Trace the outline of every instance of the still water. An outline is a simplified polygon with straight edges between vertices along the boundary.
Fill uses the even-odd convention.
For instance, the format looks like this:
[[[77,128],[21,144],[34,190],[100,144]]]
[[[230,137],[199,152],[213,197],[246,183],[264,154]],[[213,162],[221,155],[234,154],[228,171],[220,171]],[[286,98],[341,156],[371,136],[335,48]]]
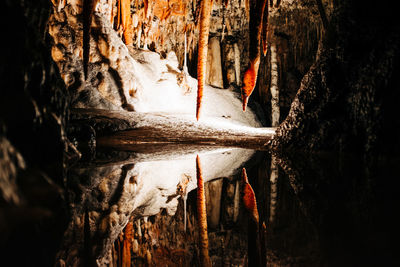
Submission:
[[[206,265],[204,243],[199,233],[201,216],[205,216],[207,224],[207,247],[208,257],[213,266],[399,266],[398,248],[399,236],[399,184],[400,158],[389,157],[370,160],[348,155],[318,154],[312,156],[296,155],[272,155],[268,152],[237,148],[209,147],[169,145],[165,146],[136,146],[126,147],[122,150],[99,150],[94,157],[66,166],[63,185],[59,186],[50,182],[39,184],[27,180],[24,187],[34,202],[26,208],[9,211],[1,246],[4,257],[12,262],[11,266],[86,266],[100,265],[117,266],[197,266]],[[248,183],[254,192],[259,222],[254,220],[252,212],[244,206],[244,189],[243,168],[247,171]],[[204,181],[205,214],[198,210],[199,198],[197,192],[199,167]],[[197,155],[201,164],[196,163]]]

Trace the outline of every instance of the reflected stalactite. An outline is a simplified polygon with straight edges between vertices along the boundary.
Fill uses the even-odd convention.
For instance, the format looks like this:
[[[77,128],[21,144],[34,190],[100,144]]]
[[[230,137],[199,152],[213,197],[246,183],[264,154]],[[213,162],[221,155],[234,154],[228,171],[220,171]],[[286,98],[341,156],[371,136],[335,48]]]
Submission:
[[[242,200],[245,208],[249,214],[248,227],[248,266],[261,266],[262,259],[260,241],[264,239],[260,235],[261,231],[259,231],[259,216],[255,194],[248,180],[247,174],[245,168],[242,169],[243,191],[243,196]]]
[[[183,197],[184,207],[184,230],[186,233],[187,227],[187,196],[185,196]]]
[[[130,267],[131,265],[131,252],[132,248],[133,232],[133,222],[131,221],[129,221],[124,230],[123,252],[123,254],[122,258],[120,262],[122,262],[122,267]]]
[[[196,161],[196,165],[197,187],[197,211],[199,230],[199,234],[200,260],[201,266],[210,267],[211,265],[208,248],[208,238],[207,219],[206,208],[205,191],[201,165],[200,158],[197,154]]]
[[[236,181],[235,189],[234,198],[233,222],[237,222],[239,216],[240,206],[240,180]]]
[[[246,170],[244,167],[242,170],[242,177],[244,185],[243,186],[243,200],[244,206],[249,213],[252,220],[258,224],[259,222],[259,215],[257,207],[257,203],[254,191],[250,184],[249,184],[247,175]]]
[[[278,180],[278,165],[277,165],[275,156],[271,156],[271,164],[270,185],[270,205],[269,220],[269,224],[271,224],[274,222],[276,213],[277,206],[278,192],[277,186]]]

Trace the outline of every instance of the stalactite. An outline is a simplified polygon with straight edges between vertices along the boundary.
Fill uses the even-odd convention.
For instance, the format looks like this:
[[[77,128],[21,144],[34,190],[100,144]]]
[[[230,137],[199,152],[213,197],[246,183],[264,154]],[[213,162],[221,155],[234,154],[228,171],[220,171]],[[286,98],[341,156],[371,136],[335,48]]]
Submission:
[[[272,124],[272,127],[276,127],[279,126],[279,119],[280,115],[279,104],[279,100],[278,73],[279,75],[278,67],[277,54],[276,47],[275,43],[272,43],[270,48],[271,54],[271,84],[270,88],[271,94],[271,112],[272,116],[271,120]]]
[[[141,41],[142,27],[140,26],[138,31],[137,38],[136,43],[137,41],[136,45],[138,49],[139,48],[141,47]]]
[[[192,1],[196,3],[194,13],[194,22],[196,26],[197,26],[200,20],[201,13],[202,7],[202,2],[204,2],[204,0],[194,0],[196,1]]]
[[[210,23],[210,16],[212,5],[212,0],[204,0],[201,2],[200,21],[199,35],[198,50],[198,56],[197,73],[198,83],[197,98],[196,115],[196,119],[199,120],[201,108],[201,104],[203,95],[203,90],[205,85],[207,57],[209,29]]]
[[[257,207],[257,203],[255,195],[253,190],[251,186],[248,181],[247,173],[245,168],[243,168],[242,171],[242,177],[244,185],[243,188],[243,200],[244,206],[249,213],[253,221],[257,223],[257,226],[259,221],[259,216]]]
[[[278,8],[280,6],[281,0],[276,0],[275,7]]]
[[[315,0],[318,8],[322,23],[324,29],[326,30],[328,26],[329,22],[328,21],[324,7],[321,0]]]
[[[187,62],[187,33],[185,30],[184,37],[184,56],[183,71],[186,73],[188,73]]]
[[[144,17],[147,18],[148,16],[148,7],[149,5],[148,0],[143,0],[144,6]]]
[[[224,5],[226,9],[229,3],[229,0],[224,0]]]
[[[269,5],[266,3],[263,16],[262,31],[262,40],[263,54],[265,57],[267,53],[268,41],[268,27],[269,9]]]
[[[108,4],[110,7],[110,19],[111,27],[113,27],[114,21],[114,7],[113,0],[108,0]]]
[[[200,249],[200,260],[201,266],[207,267],[211,267],[211,263],[209,255],[208,246],[208,237],[207,222],[206,205],[205,196],[204,183],[202,175],[202,171],[200,159],[197,154],[196,160],[196,164],[197,186],[197,210],[199,229],[200,245],[199,243]]]
[[[118,31],[120,29],[121,25],[121,0],[117,0],[117,23],[115,29]]]
[[[126,45],[131,45],[133,42],[132,33],[133,35],[132,28],[132,21],[130,9],[131,0],[120,0],[121,2],[121,18],[122,22],[123,30],[124,41]]]
[[[84,78],[86,79],[88,76],[89,54],[90,54],[90,38],[91,24],[95,5],[96,5],[98,0],[84,0],[83,3],[83,48],[82,46],[83,52],[83,64]]]
[[[251,0],[244,0],[245,9],[246,13],[246,16],[249,21],[250,18],[250,3],[249,1]]]
[[[234,61],[235,67],[236,83],[239,87],[241,83],[240,74],[240,53],[238,45],[238,43],[234,43]]]
[[[262,27],[263,18],[266,2],[268,0],[264,0],[260,1],[252,1],[250,7],[250,14],[249,29],[250,35],[249,58],[249,65],[244,75],[243,80],[242,93],[243,111],[247,110],[246,109],[247,103],[249,98],[255,87],[257,79],[258,72],[260,61],[260,43]]]

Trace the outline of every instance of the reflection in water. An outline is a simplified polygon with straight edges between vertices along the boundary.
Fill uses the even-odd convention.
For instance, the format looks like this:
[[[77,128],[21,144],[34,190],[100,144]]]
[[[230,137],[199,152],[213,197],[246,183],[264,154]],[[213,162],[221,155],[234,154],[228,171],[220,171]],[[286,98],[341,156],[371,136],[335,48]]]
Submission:
[[[135,220],[156,215],[163,211],[170,216],[174,216],[177,212],[179,200],[187,197],[187,194],[198,186],[215,178],[230,177],[255,153],[251,150],[236,148],[202,148],[198,150],[188,150],[183,153],[154,153],[153,158],[143,153],[127,153],[119,156],[119,160],[115,162],[110,162],[103,159],[73,167],[68,171],[69,198],[72,217],[65,235],[61,250],[57,256],[59,262],[68,264],[81,264],[87,261],[95,261],[99,264],[111,264],[115,258],[111,252],[115,241],[128,223],[131,217]],[[196,159],[197,154],[201,156],[203,167],[201,171],[202,179],[196,179]],[[207,239],[207,220],[204,226],[205,210],[200,234],[202,241]],[[123,258],[130,258],[129,253],[125,253],[125,248],[130,247],[130,242],[125,242],[121,245]],[[207,247],[204,241],[199,254],[206,256]],[[140,231],[146,230],[138,224],[137,235],[141,237]],[[203,198],[204,208],[205,209],[205,198]],[[143,255],[149,254],[146,250]],[[122,239],[126,239],[126,233]],[[183,217],[181,223],[185,222]]]
[[[47,189],[49,197],[55,192],[53,186],[45,185],[39,174],[27,176],[21,191],[30,193],[29,205],[46,206],[46,217],[43,209],[29,210],[27,205],[23,210],[16,209],[11,210],[0,209],[0,238],[3,258],[11,258],[15,266],[35,265],[50,266],[54,258],[59,266],[201,266],[202,253],[200,243],[197,202],[196,154],[200,157],[202,170],[208,231],[208,255],[213,266],[399,266],[398,249],[399,219],[395,216],[399,206],[398,188],[399,184],[400,162],[399,158],[383,158],[367,162],[355,156],[321,154],[308,157],[292,155],[288,157],[241,149],[228,149],[191,148],[171,149],[131,152],[111,151],[97,154],[96,159],[69,167],[64,201],[68,206],[68,213],[63,216],[62,204],[53,198],[44,198],[43,190]],[[247,169],[248,183],[252,188],[258,212],[259,224],[252,219],[244,205],[244,186],[241,171],[243,166]],[[29,265],[19,256],[21,251],[29,256]],[[37,188],[38,181],[42,181],[43,186]],[[275,159],[277,170],[270,158]],[[62,241],[56,238],[63,234]]]
[[[274,221],[276,211],[277,203],[277,197],[278,191],[277,193],[278,173],[278,167],[276,161],[276,156],[272,155],[271,158],[271,165],[270,184],[270,211],[269,222],[271,225]]]
[[[200,241],[199,239],[200,251],[200,265],[206,267],[211,266],[210,257],[209,259],[208,242],[207,217],[206,210],[205,192],[204,187],[204,183],[202,173],[202,169],[199,156],[197,154],[196,161],[197,187],[197,215],[198,217],[197,222],[199,226],[199,233]]]

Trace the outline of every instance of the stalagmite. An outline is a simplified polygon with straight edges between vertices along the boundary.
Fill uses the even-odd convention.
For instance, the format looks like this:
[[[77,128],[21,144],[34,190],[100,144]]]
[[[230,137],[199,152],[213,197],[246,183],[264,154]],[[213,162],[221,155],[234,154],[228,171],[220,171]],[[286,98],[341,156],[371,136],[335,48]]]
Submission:
[[[247,110],[246,109],[248,100],[254,89],[256,84],[258,72],[260,61],[260,43],[264,10],[266,4],[266,0],[260,1],[252,1],[250,5],[250,10],[249,31],[250,35],[249,58],[249,65],[243,77],[242,96],[243,111]]]
[[[197,73],[198,83],[197,98],[196,115],[196,119],[199,120],[201,108],[201,103],[203,95],[203,90],[205,85],[206,71],[207,56],[208,48],[208,41],[210,21],[210,14],[212,6],[212,0],[201,0],[200,21],[199,35],[198,48],[198,54]]]
[[[208,246],[208,238],[207,221],[206,206],[204,186],[204,181],[203,181],[201,165],[199,156],[197,154],[196,160],[196,164],[197,186],[197,210],[199,230],[200,245],[200,260],[201,266],[207,267],[211,267],[211,262],[209,257]]]

